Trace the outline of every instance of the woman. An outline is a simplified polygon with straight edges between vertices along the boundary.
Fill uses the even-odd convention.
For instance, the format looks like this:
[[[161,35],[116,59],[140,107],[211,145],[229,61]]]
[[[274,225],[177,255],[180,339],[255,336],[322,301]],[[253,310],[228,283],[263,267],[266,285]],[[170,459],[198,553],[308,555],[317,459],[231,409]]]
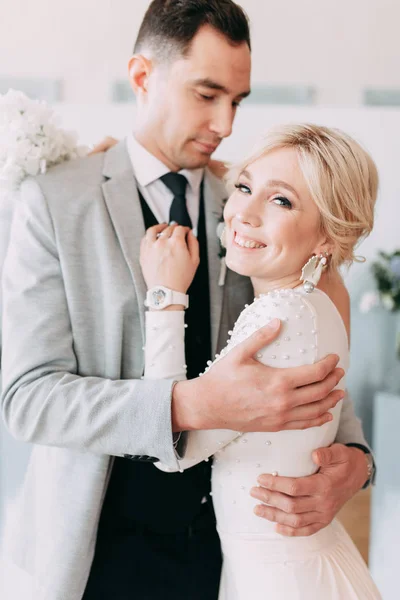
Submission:
[[[353,263],[356,244],[371,231],[378,179],[375,165],[369,155],[350,137],[339,131],[311,125],[291,125],[277,128],[268,134],[260,149],[229,173],[235,188],[224,210],[225,230],[223,235],[227,267],[251,278],[255,294],[254,303],[242,311],[226,347],[216,359],[220,360],[238,344],[273,318],[282,320],[280,335],[273,347],[266,347],[254,358],[265,364],[282,368],[312,363],[329,353],[339,354],[341,368],[347,371],[349,359],[347,307],[336,303],[335,293],[328,295],[316,287],[323,271],[325,281],[334,280],[341,265]],[[291,477],[311,475],[317,469],[311,458],[313,449],[330,445],[335,439],[341,407],[341,402],[331,412],[331,422],[306,430],[241,434],[230,431],[189,432],[187,451],[180,465],[183,470],[214,454],[212,492],[224,559],[220,600],[279,600],[284,599],[331,600],[376,599],[380,597],[361,557],[344,529],[335,521],[312,536],[294,538],[279,536],[273,524],[257,517],[251,510],[258,491],[252,487],[260,474],[266,472]],[[182,227],[161,225],[148,231],[142,243],[141,264],[148,288],[161,285],[186,293],[198,265],[198,248],[193,233]],[[174,306],[166,311],[147,312],[145,377],[184,379],[184,307]]]

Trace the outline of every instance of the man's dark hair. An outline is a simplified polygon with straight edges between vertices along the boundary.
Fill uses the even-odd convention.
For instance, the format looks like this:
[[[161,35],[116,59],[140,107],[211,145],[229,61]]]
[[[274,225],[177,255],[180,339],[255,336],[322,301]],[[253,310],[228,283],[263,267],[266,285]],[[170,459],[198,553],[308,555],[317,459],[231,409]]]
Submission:
[[[208,25],[220,33],[233,45],[239,45],[246,42],[251,49],[248,17],[242,8],[231,0],[153,0],[147,10],[141,25],[134,48],[134,53],[139,53],[148,47],[161,62],[167,60],[174,54],[186,55],[190,48],[191,42],[201,27]]]

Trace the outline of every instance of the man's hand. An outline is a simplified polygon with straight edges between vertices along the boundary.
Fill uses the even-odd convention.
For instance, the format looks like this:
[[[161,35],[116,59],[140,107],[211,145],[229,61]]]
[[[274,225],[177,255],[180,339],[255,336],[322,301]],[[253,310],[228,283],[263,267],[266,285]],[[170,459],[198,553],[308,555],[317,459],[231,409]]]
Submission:
[[[220,179],[222,179],[226,174],[228,170],[228,165],[224,162],[213,159],[211,159],[208,164],[208,167],[213,174]]]
[[[178,382],[173,391],[172,408],[172,418],[174,431],[197,429],[228,429],[245,432],[276,431],[307,428],[322,425],[333,418],[328,411],[335,406],[344,395],[342,390],[333,390],[343,376],[343,370],[335,368],[339,358],[335,355],[330,355],[317,363],[298,367],[283,369],[269,367],[262,364],[254,358],[258,351],[272,342],[278,334],[280,323],[276,318],[233,349],[221,360],[215,363],[205,375],[194,380]]]
[[[362,450],[340,444],[334,444],[330,447],[319,449],[313,452],[313,460],[319,467],[319,471],[315,474],[307,477],[293,478],[268,475],[262,475],[257,479],[261,487],[256,487],[251,490],[251,496],[264,503],[255,507],[255,512],[258,516],[277,523],[276,532],[286,536],[307,536],[315,533],[329,524],[347,501],[364,485],[368,478],[368,470],[365,454]]]
[[[112,137],[108,136],[107,137],[95,146],[93,148],[89,154],[88,155],[90,156],[101,152],[105,152],[109,150],[111,148],[118,143],[118,140]]]

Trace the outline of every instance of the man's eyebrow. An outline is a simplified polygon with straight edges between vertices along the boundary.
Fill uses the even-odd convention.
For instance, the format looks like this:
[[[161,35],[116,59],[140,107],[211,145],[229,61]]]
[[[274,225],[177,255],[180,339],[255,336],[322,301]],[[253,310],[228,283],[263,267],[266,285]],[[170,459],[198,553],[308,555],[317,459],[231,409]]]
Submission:
[[[229,89],[222,85],[208,78],[204,78],[202,79],[198,79],[194,81],[194,86],[199,86],[206,87],[213,90],[220,91],[224,93],[229,95],[232,93]],[[237,95],[237,97],[244,98],[250,95],[250,90],[246,90],[241,93]]]

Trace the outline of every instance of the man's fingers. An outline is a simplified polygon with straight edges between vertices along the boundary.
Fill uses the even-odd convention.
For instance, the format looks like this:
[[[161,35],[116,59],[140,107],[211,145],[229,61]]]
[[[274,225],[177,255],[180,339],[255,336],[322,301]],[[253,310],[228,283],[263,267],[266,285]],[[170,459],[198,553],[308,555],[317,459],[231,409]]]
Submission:
[[[332,420],[332,415],[328,412],[317,418],[308,420],[289,421],[282,426],[282,430],[303,430],[308,429],[314,427],[319,427]]]
[[[298,514],[288,513],[274,507],[263,505],[256,505],[254,512],[256,515],[269,521],[278,523],[281,525],[289,526],[296,529],[300,528],[304,528],[319,522],[321,518],[321,514],[317,512],[307,512]]]
[[[293,393],[293,406],[297,406],[304,405],[325,399],[334,391],[336,396],[332,397],[332,400],[337,398],[342,399],[345,393],[343,390],[334,390],[342,376],[342,369],[336,369],[328,375],[323,381],[305,386],[295,390]],[[337,402],[332,405],[335,406]]]
[[[314,451],[312,455],[313,461],[320,467],[326,467],[331,465],[340,463],[346,460],[346,447],[341,444],[333,444],[332,446],[324,448],[320,448]]]
[[[327,466],[333,462],[333,457],[332,453],[331,448],[321,448],[314,452],[313,453],[312,457],[314,461],[319,467],[323,466]]]
[[[269,323],[258,330],[247,339],[237,346],[232,352],[235,352],[238,356],[239,360],[245,360],[253,357],[261,349],[273,341],[277,336],[281,324],[279,319],[274,318]]]
[[[324,523],[316,523],[309,526],[301,528],[296,528],[279,524],[276,527],[276,532],[283,536],[290,537],[301,537],[314,535],[316,533],[327,525]]]
[[[222,179],[225,175],[228,169],[228,167],[226,163],[217,160],[211,159],[208,163],[207,167],[211,170],[211,172],[219,178]]]
[[[290,369],[290,387],[293,388],[304,386],[325,380],[325,379],[335,368],[339,361],[339,357],[335,354],[331,354],[316,363],[309,365],[303,365],[299,367],[294,367]],[[345,372],[342,369],[342,378]],[[289,377],[289,369],[287,374]]]
[[[313,496],[300,496],[295,498],[286,494],[271,491],[259,486],[251,489],[250,494],[252,497],[268,505],[283,511],[287,513],[300,514],[302,513],[316,511],[318,500]]]
[[[90,153],[88,155],[90,156],[94,154],[107,151],[109,149],[118,143],[118,140],[110,136],[108,136],[98,144],[94,146]]]
[[[300,406],[296,406],[288,412],[288,421],[301,421],[318,419],[323,416],[339,402],[343,398],[344,392],[340,390],[335,390],[326,397],[321,400],[316,401]],[[298,400],[297,395],[294,400]]]
[[[320,485],[318,485],[318,477],[314,475],[296,478],[291,477],[277,476],[270,474],[261,474],[257,480],[260,485],[268,490],[285,494],[292,497],[318,495],[320,490]]]

